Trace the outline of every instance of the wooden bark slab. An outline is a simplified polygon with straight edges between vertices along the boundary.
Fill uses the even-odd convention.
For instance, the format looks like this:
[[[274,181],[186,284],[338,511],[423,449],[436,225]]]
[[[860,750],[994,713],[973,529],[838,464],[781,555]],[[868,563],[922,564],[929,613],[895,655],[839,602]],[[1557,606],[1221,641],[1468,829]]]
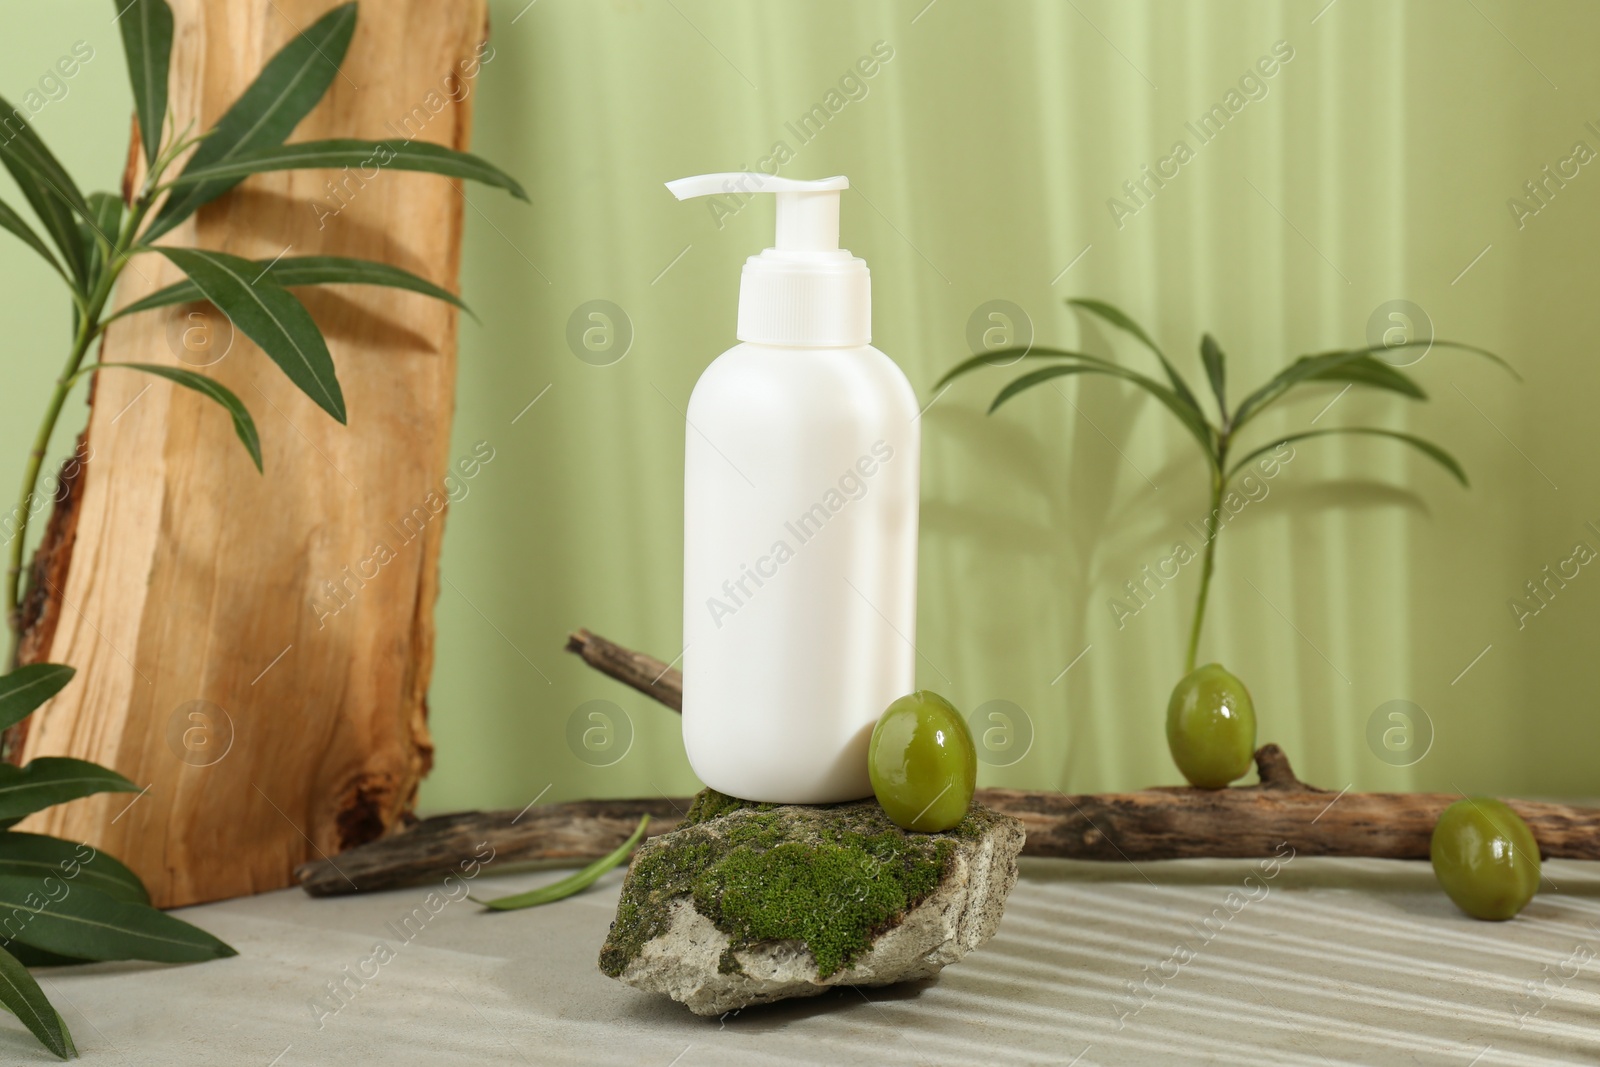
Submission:
[[[31,656],[78,667],[76,682],[34,716],[21,756],[70,755],[104,762],[148,790],[76,801],[29,819],[22,828],[88,841],[132,865],[162,907],[212,900],[290,885],[295,865],[379,837],[408,810],[433,752],[425,720],[455,372],[456,311],[442,303],[400,290],[342,287],[298,291],[326,334],[349,407],[348,428],[323,414],[241,333],[208,372],[235,392],[254,413],[264,446],[265,476],[256,474],[221,408],[181,388],[136,373],[105,374],[96,386],[87,435],[94,454],[78,487],[69,545],[53,545],[47,603],[35,615],[50,627],[27,644]],[[255,258],[332,253],[386,261],[456,289],[464,202],[456,183],[438,176],[384,171],[364,177],[353,171],[280,172],[251,179],[166,239]],[[488,35],[485,0],[365,2],[343,72],[291,139],[408,137],[467,148],[473,81],[459,76]],[[177,22],[170,103],[180,127],[213,123],[273,53],[332,6],[334,0],[172,0]],[[178,365],[185,328],[229,332],[226,320],[204,304],[121,319],[108,334],[105,359]],[[123,305],[179,278],[160,256],[141,256],[124,275],[119,300]]]
[[[1256,751],[1259,784],[1225,789],[1153,788],[1130,793],[1077,795],[1003,789],[978,789],[978,802],[1021,819],[1027,830],[1024,855],[1128,863],[1183,858],[1256,858],[1291,855],[1426,859],[1438,814],[1461,797],[1449,794],[1336,793],[1300,782],[1279,746],[1269,744]],[[688,808],[690,797],[551,804],[521,812],[467,812],[430,819],[392,837],[363,846],[333,862],[315,861],[296,871],[300,885],[313,895],[336,895],[435,879],[487,845],[501,864],[527,860],[593,860],[624,842],[642,813],[652,814],[651,834],[668,831]],[[661,661],[581,629],[570,636],[567,648],[597,669],[656,698],[672,710],[681,710],[681,674]],[[1546,858],[1600,860],[1600,809],[1510,799],[1509,804],[1527,822]]]

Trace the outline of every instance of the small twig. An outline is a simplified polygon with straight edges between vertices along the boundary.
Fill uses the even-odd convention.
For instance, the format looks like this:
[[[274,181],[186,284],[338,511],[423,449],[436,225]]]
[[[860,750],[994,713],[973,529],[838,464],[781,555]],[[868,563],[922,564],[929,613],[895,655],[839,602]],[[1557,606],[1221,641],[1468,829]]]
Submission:
[[[655,699],[676,712],[682,709],[682,673],[667,663],[646,654],[635,652],[591,633],[586,629],[580,629],[570,635],[565,650],[577,654],[589,665]]]
[[[1255,754],[1260,787],[1264,789],[1282,789],[1321,792],[1326,791],[1302,782],[1295,774],[1286,755],[1278,745],[1270,743],[1261,747]]]

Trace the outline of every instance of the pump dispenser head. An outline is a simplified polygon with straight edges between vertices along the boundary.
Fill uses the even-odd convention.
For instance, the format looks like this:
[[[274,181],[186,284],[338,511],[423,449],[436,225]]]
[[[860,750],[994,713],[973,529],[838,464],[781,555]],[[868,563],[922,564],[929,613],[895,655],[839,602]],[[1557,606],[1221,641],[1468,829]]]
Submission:
[[[706,195],[744,196],[755,192],[774,193],[777,204],[775,245],[748,259],[742,271],[737,338],[748,343],[813,347],[851,347],[868,344],[871,338],[870,275],[864,261],[839,248],[840,193],[849,186],[843,175],[809,182],[750,172],[704,174],[669,182],[666,187],[680,200]]]

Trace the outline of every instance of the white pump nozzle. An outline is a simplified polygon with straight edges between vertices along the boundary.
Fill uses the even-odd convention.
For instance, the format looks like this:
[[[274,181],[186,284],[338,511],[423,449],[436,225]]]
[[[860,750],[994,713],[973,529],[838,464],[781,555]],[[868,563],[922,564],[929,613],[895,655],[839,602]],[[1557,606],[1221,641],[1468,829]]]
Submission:
[[[758,192],[774,193],[777,205],[775,249],[794,251],[829,251],[838,249],[840,192],[849,187],[848,179],[842,176],[810,181],[784,178],[749,172],[727,172],[695,176],[666,183],[668,189],[680,200],[706,195],[726,194],[735,196]]]
[[[779,345],[840,346],[864,345],[870,342],[870,276],[864,262],[839,248],[840,193],[850,186],[846,176],[806,181],[746,171],[698,175],[666,183],[668,190],[680,200],[709,195],[744,197],[757,192],[776,194],[776,236],[774,246],[747,261],[742,275],[737,336],[741,341]]]

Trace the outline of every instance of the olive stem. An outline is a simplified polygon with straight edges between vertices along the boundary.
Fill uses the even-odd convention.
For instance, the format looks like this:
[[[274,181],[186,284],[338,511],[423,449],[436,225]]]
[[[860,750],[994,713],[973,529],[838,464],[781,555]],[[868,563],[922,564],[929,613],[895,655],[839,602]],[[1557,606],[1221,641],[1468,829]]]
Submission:
[[[1214,569],[1216,540],[1220,532],[1220,509],[1227,480],[1223,474],[1228,447],[1228,431],[1225,427],[1218,437],[1216,462],[1211,473],[1210,509],[1206,520],[1207,540],[1203,555],[1201,576],[1184,669],[1185,676],[1195,670],[1198,647],[1203,625],[1210,584]]]

